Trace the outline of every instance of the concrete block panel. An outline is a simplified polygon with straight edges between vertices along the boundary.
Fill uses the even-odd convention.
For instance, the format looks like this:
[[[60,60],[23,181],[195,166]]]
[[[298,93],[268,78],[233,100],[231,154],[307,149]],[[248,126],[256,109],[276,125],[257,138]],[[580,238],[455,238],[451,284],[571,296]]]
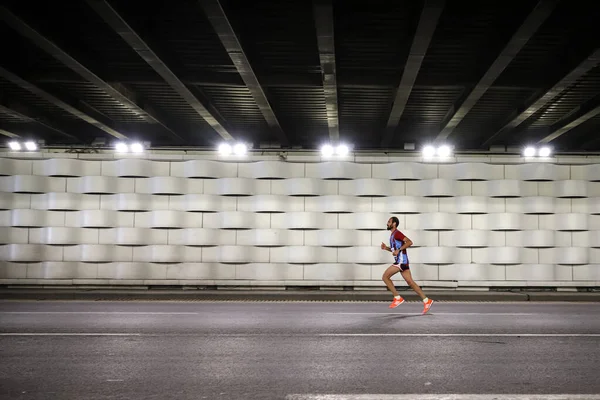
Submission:
[[[471,195],[471,182],[463,182],[446,179],[430,179],[432,180],[412,181],[406,182],[406,194],[410,196],[439,197],[450,197],[464,195]]]
[[[505,213],[505,199],[499,198],[493,198],[482,196],[460,196],[452,198],[439,198],[439,211],[446,213],[468,214]]]
[[[200,194],[190,194],[182,196],[170,196],[168,208],[177,211],[200,212],[236,211],[238,198],[225,196]]]
[[[29,175],[17,175],[13,176],[4,176],[0,177],[0,187],[4,192],[21,193],[37,193],[60,192],[64,192],[67,186],[66,182],[66,178],[49,177]]]
[[[506,246],[506,236],[504,232],[494,231],[468,230],[455,230],[453,231],[449,231],[439,232],[441,246],[450,247],[478,248],[489,247],[502,247]]]
[[[128,227],[133,227],[134,221],[134,214],[130,213],[118,212],[110,210],[85,210],[78,212],[70,212],[66,214],[65,226],[70,227],[97,228]]]
[[[588,190],[588,197],[592,197],[596,198],[600,197],[600,182],[588,182],[587,186]]]
[[[304,279],[304,266],[293,264],[275,264],[277,263],[260,264],[256,263],[256,264],[235,265],[235,279],[252,280],[275,281],[292,280],[300,280]]]
[[[339,193],[342,195],[372,197],[399,196],[405,194],[405,183],[398,181],[392,181],[385,179],[377,179],[370,178],[366,179],[358,179],[339,182]]]
[[[252,230],[245,230],[236,232],[237,237],[231,232],[230,236],[234,236],[235,244],[243,246],[260,246],[264,247],[281,246],[302,246],[304,243],[303,233],[304,232],[284,229],[256,229]],[[315,231],[310,233],[321,232],[319,231]]]
[[[157,210],[148,212],[140,213],[135,213],[134,225],[135,227],[144,228],[167,229],[177,229],[187,227],[191,228],[196,227],[202,227],[203,216],[199,213],[188,213],[179,211],[167,210]]]
[[[168,240],[168,231],[166,230],[143,228],[119,227],[121,228],[101,229],[99,232],[99,244],[109,244],[129,246],[152,245],[167,244]]]
[[[540,230],[535,229],[531,230],[527,230],[511,232],[506,234],[507,247],[547,248],[552,248],[561,244],[561,242],[556,239],[566,239],[557,235],[559,233],[552,230]]]
[[[99,209],[100,203],[100,195],[85,195],[78,193],[47,193],[45,194],[37,194],[31,195],[31,208],[41,210],[70,211],[89,209]]]
[[[563,214],[543,215],[539,216],[539,225],[540,229],[563,231],[584,231],[589,229],[589,220],[590,216],[586,214],[566,213],[568,214]]]
[[[65,213],[63,212],[48,211],[25,209],[16,209],[8,212],[10,216],[10,226],[15,227],[33,227],[56,226],[65,226]]]
[[[48,261],[50,262],[44,262],[29,264],[27,266],[27,278],[32,279],[97,279],[97,265],[79,262]]]
[[[506,199],[506,211],[512,213],[535,214],[543,214],[566,213],[571,212],[571,201],[568,199],[558,199],[553,197],[543,196],[531,196],[533,197],[512,198]]]
[[[269,254],[270,248],[264,247],[234,246],[220,246],[216,247],[212,247],[202,248],[202,263],[211,263],[215,262],[220,263],[269,263]]]
[[[366,213],[356,213],[339,216],[339,229],[375,230],[379,230],[386,225],[390,215],[383,213],[364,212]]]
[[[241,178],[264,179],[281,179],[300,178],[304,177],[305,164],[301,163],[292,163],[277,161],[258,161],[260,162],[244,163],[240,163],[238,166],[238,176]]]
[[[166,279],[167,273],[168,265],[155,264],[140,262],[114,262],[109,264],[100,264],[97,271],[98,279],[112,279],[120,281],[125,280],[163,279]]]
[[[304,202],[305,211],[312,212],[337,213],[369,212],[371,211],[371,207],[372,199],[368,198],[363,198],[351,196],[331,195],[324,195],[326,196],[310,197],[303,198]]]
[[[496,214],[476,215],[472,215],[472,229],[481,230],[502,231],[525,230],[538,229],[538,215],[528,215],[509,213],[494,213]]]
[[[409,215],[406,216],[406,226],[417,228],[424,230],[433,230],[435,231],[450,230],[471,229],[471,215],[466,215],[447,213],[425,213],[427,214]]]
[[[588,197],[588,188],[589,182],[581,180],[561,180],[563,181],[549,182],[544,182],[539,184],[539,191],[540,195],[561,198],[581,198]]]
[[[595,215],[600,215],[600,198],[596,197],[590,198],[582,198],[569,200],[572,202],[572,212],[577,213],[583,213]]]
[[[167,279],[182,280],[209,280],[218,279],[223,280],[236,279],[236,266],[226,264],[212,263],[180,263],[182,264],[167,265]]]
[[[428,197],[406,196],[391,196],[393,197],[377,198],[372,199],[374,213],[376,212],[395,214],[408,214],[417,213],[438,212],[438,202],[443,199],[439,199]]]
[[[582,247],[564,247],[562,248],[545,249],[539,252],[540,263],[545,264],[581,265],[590,263],[590,249]]]
[[[120,193],[122,194],[108,195],[102,195],[100,208],[104,210],[109,210],[135,212],[147,211],[152,209],[159,210],[169,209],[169,198],[165,196],[133,193]]]
[[[502,265],[507,264],[534,264],[538,263],[538,250],[536,249],[513,247],[496,247],[494,248],[482,248],[472,249],[472,262],[479,264],[498,264]]]
[[[50,176],[78,177],[91,175],[96,176],[101,175],[101,161],[70,159],[48,159],[46,160],[33,160],[33,175]]]
[[[396,180],[426,180],[438,178],[438,167],[434,164],[425,164],[409,162],[393,162],[395,163],[379,164],[373,164],[372,168],[373,170],[373,178]]]
[[[12,262],[30,262],[53,261],[63,261],[63,247],[57,246],[51,246],[35,244],[8,244],[0,246],[0,260]]]
[[[168,195],[178,195],[198,193],[202,193],[204,180],[194,179],[189,179],[165,176],[156,177],[135,179],[135,192],[145,194]]]
[[[270,262],[281,263],[299,264],[312,263],[336,263],[338,254],[336,248],[332,248],[316,246],[286,246],[284,247],[280,247],[270,248]]]
[[[180,246],[164,245],[152,245],[150,246],[137,247],[133,248],[133,262],[140,262],[164,263],[173,262],[189,262],[193,263],[197,262],[201,262],[203,248],[201,247]]]
[[[506,266],[506,279],[510,281],[516,280],[535,281],[572,281],[572,267],[570,266],[546,264],[526,264],[524,265],[512,265]]]
[[[453,265],[439,265],[439,280],[450,280],[454,281],[458,280],[479,281],[501,281],[506,279],[505,267],[498,265],[466,264],[457,264]]]
[[[533,182],[526,182],[515,180],[490,180],[492,181],[480,182],[472,182],[472,193],[476,196],[499,197],[514,197],[537,196],[537,183]]]
[[[301,211],[304,211],[304,199],[299,197],[293,197],[277,195],[255,195],[257,196],[244,197],[238,198],[238,211],[248,212],[269,213],[275,213]]]
[[[162,232],[168,233],[168,245],[202,246],[236,245],[236,232],[224,230],[205,228],[187,228],[185,229],[179,229],[164,231]]]
[[[118,159],[120,160],[108,161],[102,161],[102,175],[112,177],[125,177],[132,178],[162,176],[169,176],[170,166],[169,162],[156,161],[141,159]]]
[[[79,178],[67,178],[67,192],[90,194],[102,194],[125,193],[134,193],[135,179],[109,177],[105,176],[87,176]]]
[[[365,246],[371,244],[371,232],[351,229],[323,229],[325,230],[310,231],[304,232],[304,245],[309,246],[339,247],[356,246]]]
[[[280,214],[273,214],[270,216],[271,222],[271,228],[276,229],[293,229],[302,230],[325,229],[334,229],[338,228],[338,215],[312,212],[290,212],[292,213]],[[256,226],[257,229],[262,227]]]
[[[338,256],[337,263],[360,264],[387,264],[391,265],[394,261],[391,253],[383,250],[378,246],[357,246],[353,247],[337,248]],[[411,256],[411,253],[409,253],[409,260]]]
[[[409,249],[408,254],[409,261],[412,263],[433,264],[465,264],[471,262],[471,249],[464,248],[444,247],[421,247],[419,248]]]
[[[483,163],[457,163],[459,164],[439,165],[439,177],[443,179],[456,180],[476,181],[479,180],[495,180],[504,179],[504,166],[500,165],[495,165]]]
[[[83,244],[81,245],[64,247],[64,261],[81,262],[101,262],[132,261],[133,247],[106,245],[87,245]]]
[[[359,265],[351,263],[344,264],[334,263],[325,263],[321,264],[304,265],[304,279],[310,280],[327,281],[340,281],[371,280],[371,267],[364,265]]]
[[[0,227],[0,244],[28,244],[29,229],[25,228]]]
[[[225,229],[266,229],[270,228],[272,216],[269,214],[265,214],[245,212],[232,211],[230,212],[208,213],[202,215],[202,228]],[[285,214],[274,214],[277,215],[287,215]]]
[[[600,230],[591,230],[593,231],[579,232],[572,232],[572,237],[573,245],[577,247],[581,247],[600,248]]]
[[[32,174],[33,166],[32,168],[33,162],[32,160],[5,159],[0,162],[0,176],[26,175]]]
[[[28,264],[24,263],[15,263],[2,260],[0,263],[0,279],[27,279],[27,268]]]
[[[596,282],[600,281],[600,264],[591,264],[589,265],[583,265],[573,266],[573,280],[576,281],[596,281]]]
[[[279,180],[271,181],[271,194],[293,196],[313,196],[338,195],[338,182],[309,178],[293,178],[291,179]]]
[[[259,194],[269,194],[270,190],[270,181],[257,180],[246,178],[221,178],[217,179],[204,180],[204,194],[213,194],[227,196],[249,196]]]
[[[570,173],[570,167],[566,165],[561,165],[541,163],[528,163],[530,164],[512,165],[506,165],[505,167],[506,179],[510,179],[526,181],[555,181],[569,179]]]
[[[600,182],[600,164],[592,164],[590,165],[585,165],[571,166],[571,179],[591,181]]]
[[[32,195],[23,193],[12,193],[0,192],[0,210],[25,209],[30,208],[31,204],[31,199]]]
[[[315,178],[328,180],[332,179],[336,180],[341,179],[350,179],[371,178],[371,164],[361,164],[350,162],[322,162],[320,163],[309,163],[305,165],[305,176],[308,178]]]
[[[212,179],[219,178],[233,178],[238,176],[238,164],[236,163],[221,162],[209,160],[187,160],[189,161],[175,162],[171,162],[171,170],[170,175],[175,177],[194,178]]]
[[[97,229],[90,229],[66,227],[46,227],[42,228],[31,228],[29,235],[29,243],[34,244],[63,245],[88,244],[98,244],[99,233]]]

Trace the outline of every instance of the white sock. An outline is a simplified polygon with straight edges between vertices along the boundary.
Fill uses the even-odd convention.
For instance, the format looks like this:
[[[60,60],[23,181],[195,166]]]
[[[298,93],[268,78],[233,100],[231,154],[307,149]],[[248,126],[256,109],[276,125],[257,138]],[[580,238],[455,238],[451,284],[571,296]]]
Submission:
[[[421,301],[425,302],[424,303],[428,302],[429,300],[427,297]]]
[[[398,295],[399,296],[394,296],[395,299],[399,299],[402,297]]]

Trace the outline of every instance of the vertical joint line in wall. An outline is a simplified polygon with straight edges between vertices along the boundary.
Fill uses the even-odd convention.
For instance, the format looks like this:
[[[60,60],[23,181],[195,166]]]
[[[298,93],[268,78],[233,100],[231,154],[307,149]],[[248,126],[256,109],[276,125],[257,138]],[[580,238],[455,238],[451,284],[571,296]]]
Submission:
[[[307,178],[306,177],[306,162],[304,162],[303,165],[303,177]]]

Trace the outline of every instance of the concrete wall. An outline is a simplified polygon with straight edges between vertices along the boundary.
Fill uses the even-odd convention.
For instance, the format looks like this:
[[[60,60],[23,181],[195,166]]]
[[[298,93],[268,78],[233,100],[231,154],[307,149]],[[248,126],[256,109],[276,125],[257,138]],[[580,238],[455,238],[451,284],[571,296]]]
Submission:
[[[381,276],[392,256],[378,247],[390,237],[384,226],[390,215],[399,216],[401,230],[415,242],[409,252],[414,276],[422,285],[444,287],[532,286],[569,287],[600,286],[600,164],[581,164],[490,162],[423,163],[409,160],[390,162],[372,157],[371,162],[283,162],[279,161],[223,162],[199,158],[191,160],[160,160],[140,159],[90,160],[63,158],[37,159],[0,159],[0,264],[0,284],[93,285],[181,285],[326,286],[383,287]]]

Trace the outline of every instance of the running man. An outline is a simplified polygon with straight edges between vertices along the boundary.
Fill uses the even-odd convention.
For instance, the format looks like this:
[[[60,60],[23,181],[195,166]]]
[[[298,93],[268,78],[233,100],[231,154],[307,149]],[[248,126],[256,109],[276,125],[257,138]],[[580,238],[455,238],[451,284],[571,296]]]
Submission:
[[[427,298],[421,289],[412,278],[406,249],[414,243],[401,232],[397,229],[399,222],[398,218],[394,216],[389,219],[387,223],[387,230],[392,231],[390,238],[390,247],[382,242],[381,249],[392,252],[394,259],[394,264],[387,268],[382,278],[388,289],[394,294],[394,299],[388,308],[395,308],[405,301],[398,293],[391,279],[392,276],[399,272],[411,288],[421,297],[424,304],[423,314],[427,313],[433,304],[433,300]]]

